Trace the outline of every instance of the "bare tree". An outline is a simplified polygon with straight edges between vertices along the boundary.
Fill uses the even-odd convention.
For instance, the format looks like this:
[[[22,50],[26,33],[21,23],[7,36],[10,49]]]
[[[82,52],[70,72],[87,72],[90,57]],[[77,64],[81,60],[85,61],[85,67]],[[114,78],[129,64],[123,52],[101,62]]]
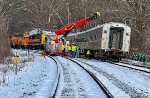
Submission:
[[[102,12],[101,19],[103,23],[108,22],[119,22],[124,23],[128,25],[132,28],[131,43],[131,51],[136,52],[136,51],[141,52],[145,52],[143,53],[150,52],[150,48],[149,44],[147,44],[150,37],[149,35],[150,27],[149,29],[150,23],[149,24],[150,18],[150,1],[148,0],[114,0],[108,1],[110,0],[105,0],[100,3]],[[144,48],[141,48],[142,47]]]
[[[82,31],[107,22],[119,22],[124,23],[128,25],[132,28],[131,47],[131,51],[133,51],[150,52],[150,43],[149,45],[150,33],[150,0],[98,0],[2,0],[1,3],[1,10],[0,17],[3,17],[3,21],[5,21],[3,25],[7,25],[3,32],[9,31],[10,32],[23,32],[29,30],[33,28],[50,29],[54,31],[64,26],[77,21],[85,17],[89,16],[89,15],[98,11],[102,13],[101,14],[100,18],[85,25],[81,27],[76,29],[78,31]],[[140,49],[142,44],[144,48]]]
[[[9,55],[9,46],[6,32],[7,31],[9,22],[6,17],[3,16],[4,12],[3,11],[3,5],[4,7],[3,2],[5,1],[1,0],[0,3],[0,38],[1,36],[0,43],[1,47],[0,48],[0,55],[1,53],[0,58],[0,62],[2,63],[5,57]]]

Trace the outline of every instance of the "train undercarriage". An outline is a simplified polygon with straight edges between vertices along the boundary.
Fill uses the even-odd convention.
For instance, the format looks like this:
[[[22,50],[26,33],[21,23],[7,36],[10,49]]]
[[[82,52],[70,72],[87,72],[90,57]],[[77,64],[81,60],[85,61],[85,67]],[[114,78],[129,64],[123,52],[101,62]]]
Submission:
[[[80,55],[83,55],[87,57],[86,55],[87,51],[88,50],[90,50],[91,53],[90,58],[100,59],[100,60],[104,61],[108,60],[115,61],[119,61],[128,57],[128,52],[125,52],[114,50],[107,51],[103,50],[96,50],[85,49],[84,52],[80,53]]]

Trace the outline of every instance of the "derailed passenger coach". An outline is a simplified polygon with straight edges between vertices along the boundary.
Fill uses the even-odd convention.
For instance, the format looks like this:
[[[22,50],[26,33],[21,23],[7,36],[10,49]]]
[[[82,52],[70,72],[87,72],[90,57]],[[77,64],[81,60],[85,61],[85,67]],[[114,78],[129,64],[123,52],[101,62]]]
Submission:
[[[72,34],[68,35],[67,40],[69,40],[71,42],[75,42],[80,48],[80,54],[86,54],[87,50],[91,50],[92,56],[97,58],[101,58],[102,60],[111,59],[121,60],[122,58],[126,58],[128,56],[129,52],[130,44],[131,28],[128,26],[124,24],[120,23],[110,22],[96,27],[85,31],[76,33],[77,34]]]

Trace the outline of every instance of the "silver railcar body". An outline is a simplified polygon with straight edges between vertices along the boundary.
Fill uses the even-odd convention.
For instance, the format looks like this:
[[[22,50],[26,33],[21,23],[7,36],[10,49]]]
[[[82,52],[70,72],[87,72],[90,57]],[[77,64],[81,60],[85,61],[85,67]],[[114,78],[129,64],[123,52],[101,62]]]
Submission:
[[[130,27],[124,24],[120,23],[110,22],[96,27],[85,31],[76,33],[77,34],[72,34],[68,35],[67,40],[68,40],[75,43],[80,47],[81,53],[85,54],[88,49],[91,50],[94,57],[101,57],[106,59],[111,58],[120,59],[124,57],[127,57],[129,52],[130,45],[130,41],[131,31]]]

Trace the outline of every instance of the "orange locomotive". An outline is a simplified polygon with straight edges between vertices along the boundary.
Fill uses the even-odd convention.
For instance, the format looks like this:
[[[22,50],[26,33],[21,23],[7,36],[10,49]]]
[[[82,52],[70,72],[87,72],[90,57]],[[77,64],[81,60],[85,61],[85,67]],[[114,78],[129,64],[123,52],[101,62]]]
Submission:
[[[12,48],[18,48],[18,49],[20,48],[25,49],[23,48],[34,49],[44,49],[45,40],[45,36],[42,34],[32,34],[34,35],[24,34],[25,35],[21,34],[17,34],[9,37],[10,44]]]
[[[10,44],[12,48],[20,48],[22,43],[22,39],[23,35],[21,34],[17,34],[9,37]]]

